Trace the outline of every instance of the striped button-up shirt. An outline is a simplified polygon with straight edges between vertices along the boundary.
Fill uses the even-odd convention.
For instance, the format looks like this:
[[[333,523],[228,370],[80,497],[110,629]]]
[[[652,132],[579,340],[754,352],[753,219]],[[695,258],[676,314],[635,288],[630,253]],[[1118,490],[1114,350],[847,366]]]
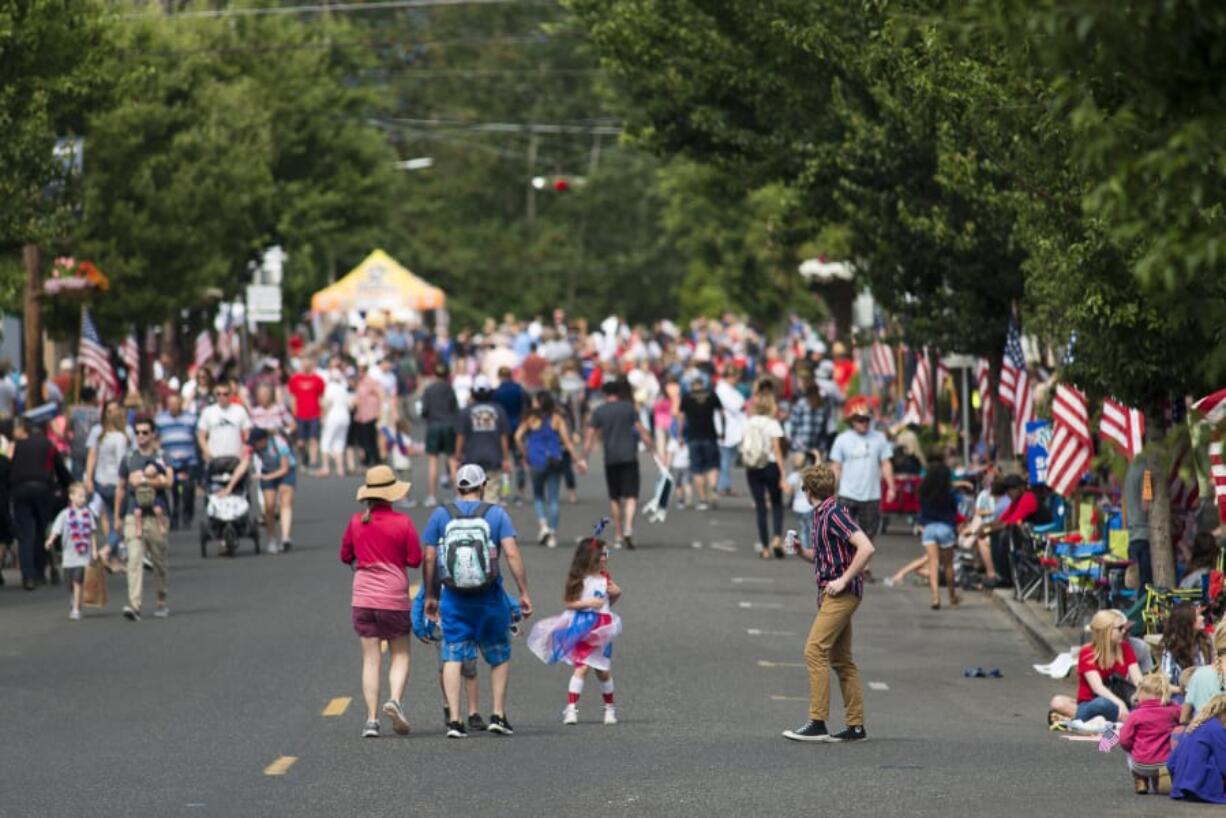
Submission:
[[[850,543],[851,537],[861,530],[846,508],[832,496],[821,503],[813,510],[812,529],[812,541],[816,556],[814,561],[816,581],[819,589],[824,589],[827,584],[842,576],[853,560],[855,549]],[[863,576],[858,576],[847,584],[847,590],[859,598],[863,596]]]

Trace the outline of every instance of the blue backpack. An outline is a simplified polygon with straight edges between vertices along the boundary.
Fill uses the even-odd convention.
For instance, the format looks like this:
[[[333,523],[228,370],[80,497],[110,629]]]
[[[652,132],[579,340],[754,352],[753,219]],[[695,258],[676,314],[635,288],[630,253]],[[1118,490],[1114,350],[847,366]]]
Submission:
[[[526,436],[525,454],[528,464],[534,469],[539,470],[561,466],[563,455],[563,449],[560,436],[552,425],[552,420],[542,421],[538,428],[529,432]]]

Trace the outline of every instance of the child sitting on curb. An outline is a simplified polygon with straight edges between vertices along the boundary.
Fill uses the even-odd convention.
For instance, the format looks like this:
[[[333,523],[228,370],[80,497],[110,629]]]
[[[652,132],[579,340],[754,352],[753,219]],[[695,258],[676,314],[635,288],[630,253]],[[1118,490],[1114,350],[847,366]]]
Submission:
[[[1169,681],[1162,672],[1152,672],[1143,677],[1137,689],[1136,706],[1126,719],[1120,733],[1120,747],[1128,753],[1128,766],[1133,778],[1135,794],[1170,792],[1170,777],[1165,765],[1171,751],[1171,734],[1179,723],[1180,707],[1170,702],[1171,692]]]

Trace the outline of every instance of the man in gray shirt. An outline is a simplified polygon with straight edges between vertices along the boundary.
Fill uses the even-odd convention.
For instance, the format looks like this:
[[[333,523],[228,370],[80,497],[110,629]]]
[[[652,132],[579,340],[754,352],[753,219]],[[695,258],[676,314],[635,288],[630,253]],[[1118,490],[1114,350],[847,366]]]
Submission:
[[[427,507],[437,505],[436,492],[438,484],[440,460],[451,455],[455,451],[456,431],[459,415],[457,396],[449,381],[449,367],[444,361],[437,361],[433,371],[435,380],[426,387],[421,396],[421,415],[427,425],[425,448],[428,459],[428,494],[425,501]]]
[[[453,472],[458,469],[460,463],[474,463],[481,466],[488,475],[502,471],[509,477],[512,460],[510,456],[510,424],[505,409],[493,400],[494,386],[486,375],[478,375],[474,380],[473,393],[474,403],[460,413],[453,465]],[[501,500],[501,482],[488,478],[485,483],[483,501],[498,504]]]
[[[1149,535],[1149,504],[1144,498],[1145,463],[1139,454],[1130,463],[1125,476],[1124,485],[1124,512],[1126,516],[1129,544],[1128,557],[1138,565],[1140,588],[1144,588],[1146,584],[1152,584],[1153,579]]]
[[[623,541],[627,548],[634,549],[633,536],[633,523],[640,486],[638,447],[640,440],[650,452],[652,448],[651,439],[639,420],[628,381],[620,378],[614,381],[606,381],[602,388],[607,401],[593,412],[585,439],[582,459],[587,458],[599,431],[604,449],[604,463],[606,482],[615,530],[614,546],[619,548]]]

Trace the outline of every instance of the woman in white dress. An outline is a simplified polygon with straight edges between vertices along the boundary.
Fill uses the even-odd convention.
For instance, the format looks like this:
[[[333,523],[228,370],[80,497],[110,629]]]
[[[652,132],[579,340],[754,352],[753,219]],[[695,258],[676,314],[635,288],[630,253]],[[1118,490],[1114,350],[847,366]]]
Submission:
[[[349,387],[348,381],[339,359],[335,359],[329,369],[326,387],[322,399],[324,415],[321,437],[321,466],[314,474],[318,476],[329,476],[329,462],[333,465],[338,476],[345,476],[345,451],[354,397]]]

